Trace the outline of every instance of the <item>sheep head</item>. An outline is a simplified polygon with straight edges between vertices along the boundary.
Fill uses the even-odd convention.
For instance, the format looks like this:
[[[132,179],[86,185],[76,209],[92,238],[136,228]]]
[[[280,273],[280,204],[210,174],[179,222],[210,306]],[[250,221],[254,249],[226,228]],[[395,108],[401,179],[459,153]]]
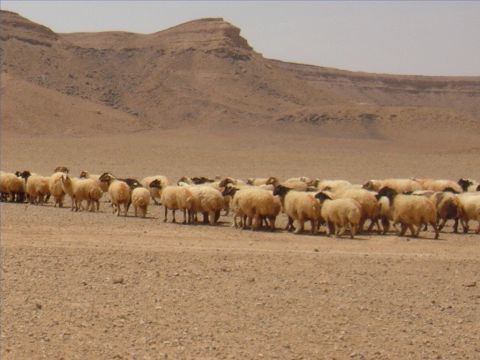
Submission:
[[[277,186],[279,184],[279,180],[275,177],[272,176],[268,178],[265,184],[268,185],[272,185]]]
[[[278,185],[274,188],[273,195],[277,195],[281,197],[282,198],[291,190],[293,190],[290,188],[282,185]]]
[[[229,184],[234,184],[235,182],[235,180],[229,177],[227,177],[225,178],[220,181],[218,186],[222,188],[225,187]]]
[[[377,189],[376,188],[376,181],[374,180],[370,180],[363,184],[362,188],[367,190],[372,191],[379,190]]]
[[[110,173],[106,172],[99,177],[99,181],[108,183],[109,184],[116,178]]]
[[[388,187],[384,187],[379,190],[379,191],[375,196],[378,201],[381,197],[387,197],[391,203],[393,200],[398,194],[394,189]]]
[[[15,174],[17,177],[21,177],[21,178],[25,179],[25,181],[31,176],[31,172],[26,170],[25,170],[21,172],[20,171],[16,171]]]
[[[83,171],[83,169],[80,173],[79,178],[87,178],[89,177],[89,173],[87,171]]]
[[[471,180],[462,178],[460,179],[459,179],[457,183],[458,183],[463,190],[463,191],[467,191],[469,187],[469,186],[473,185],[473,182]]]
[[[151,188],[162,189],[163,187],[163,186],[160,180],[158,179],[156,179],[151,182],[150,181],[149,187]]]
[[[222,195],[225,196],[232,196],[232,198],[239,189],[233,186],[229,185],[227,185],[222,192]]]
[[[63,166],[59,166],[54,169],[54,173],[58,172],[62,172],[67,174],[69,173],[69,169],[67,167]]]
[[[322,203],[326,200],[332,200],[332,198],[327,194],[323,192],[320,192],[316,194],[315,197],[317,199]]]

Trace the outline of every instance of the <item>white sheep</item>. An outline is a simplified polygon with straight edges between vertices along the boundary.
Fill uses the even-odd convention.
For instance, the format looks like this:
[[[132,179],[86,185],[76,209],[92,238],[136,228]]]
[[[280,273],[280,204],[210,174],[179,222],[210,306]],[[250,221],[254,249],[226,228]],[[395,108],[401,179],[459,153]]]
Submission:
[[[62,188],[64,192],[70,196],[72,202],[71,209],[77,211],[83,209],[82,201],[87,201],[87,210],[92,211],[99,210],[99,201],[103,195],[103,192],[100,186],[100,182],[93,179],[86,179],[72,178],[66,174],[64,172],[61,177]]]
[[[279,185],[298,191],[307,191],[308,187],[308,184],[304,181],[300,180],[296,178],[292,178],[285,181],[281,182],[275,177],[270,177],[265,184],[266,185],[272,185],[276,187]]]
[[[314,196],[320,201],[321,207],[321,217],[326,222],[327,228],[327,235],[329,236],[333,234],[338,237],[342,236],[347,228],[350,232],[350,237],[353,239],[359,228],[361,220],[361,206],[359,202],[351,198],[346,198],[332,199],[325,192],[320,192]]]
[[[208,185],[193,185],[185,187],[191,191],[193,202],[191,213],[191,217],[190,222],[195,223],[196,215],[199,211],[203,216],[203,223],[210,223],[212,225],[216,224],[220,215],[220,211],[224,208],[225,204],[224,199],[220,191]]]
[[[50,195],[49,186],[49,177],[34,174],[28,177],[25,188],[25,192],[29,198],[31,204],[42,204],[47,201]]]
[[[4,200],[8,200],[9,197],[11,201],[23,202],[25,191],[25,183],[24,179],[12,173],[2,172],[0,175],[0,192]]]
[[[125,206],[124,207],[124,216],[127,216],[128,211],[131,201],[131,187],[124,181],[116,179],[112,174],[108,173],[103,173],[99,179],[100,181],[108,184],[108,193],[111,199],[113,208],[113,213],[120,217],[121,205]]]
[[[358,228],[358,233],[363,231],[366,220],[370,220],[370,225],[367,231],[371,231],[374,225],[376,225],[379,232],[380,232],[379,218],[379,205],[374,193],[370,191],[364,189],[360,189],[349,187],[344,187],[337,190],[331,198],[335,199],[346,198],[350,198],[355,200],[359,203],[361,211],[361,217],[360,222]]]
[[[458,220],[462,216],[463,210],[459,199],[457,195],[453,193],[441,191],[442,192],[436,192],[429,197],[433,202],[436,208],[437,212],[437,217],[439,221],[438,226],[438,230],[441,231],[449,219],[455,220],[454,232],[457,232]]]
[[[229,187],[224,190],[223,194],[224,196],[228,195],[233,196],[232,204],[232,208],[234,212],[233,226],[238,227],[237,218],[247,218],[248,221],[244,220],[242,223],[244,228],[251,223],[253,231],[259,229],[264,219],[268,220],[269,230],[274,231],[276,218],[281,210],[281,203],[279,198],[273,195],[271,191],[266,190],[259,187],[244,187],[240,189],[233,187]]]
[[[336,192],[343,189],[351,187],[352,185],[349,181],[345,180],[321,180],[317,179],[313,182],[313,186],[319,190],[320,191],[327,191]]]
[[[170,181],[166,176],[162,175],[153,175],[155,176],[150,176],[146,177],[140,181],[143,187],[148,188],[152,199],[156,205],[160,205],[159,201],[161,196],[161,192],[162,192],[161,188],[155,187],[151,187],[150,185],[153,181],[158,180],[160,184],[164,187],[170,185]]]
[[[161,196],[160,200],[165,209],[164,218],[164,222],[167,222],[168,209],[172,211],[172,222],[175,223],[176,222],[175,213],[177,209],[183,211],[183,224],[194,222],[191,216],[191,212],[193,208],[194,202],[193,196],[189,188],[184,186],[163,186],[158,179],[152,182],[150,186],[152,187],[161,189]]]
[[[104,193],[108,192],[108,183],[104,182],[102,182],[99,180],[101,175],[99,174],[90,174],[88,171],[82,170],[79,175],[79,178],[84,179],[91,179],[100,181],[100,185]]]
[[[138,212],[140,212],[141,217],[145,218],[147,213],[148,206],[150,202],[150,198],[151,194],[149,190],[143,187],[137,187],[132,191],[131,196],[131,203],[134,208],[135,214],[135,216],[138,216]]]
[[[317,232],[319,219],[321,221],[321,207],[319,202],[312,193],[293,190],[280,184],[274,190],[273,194],[279,196],[282,202],[283,209],[288,217],[288,223],[286,229],[290,231],[294,229],[293,224],[294,220],[298,222],[298,226],[294,233],[303,233],[305,221],[311,221],[311,231],[314,235]]]
[[[370,180],[363,185],[363,188],[367,190],[374,191],[378,192],[381,188],[387,187],[394,190],[398,193],[409,193],[413,192],[417,190],[423,190],[421,184],[414,180],[410,179],[385,179],[383,180]]]
[[[61,177],[67,172],[56,172],[50,176],[49,181],[49,190],[54,199],[54,207],[59,206],[59,207],[63,207],[63,202],[65,195],[65,193],[62,186],[62,182]]]
[[[451,180],[435,179],[412,179],[420,184],[423,190],[430,190],[436,192],[444,191],[448,189],[454,192],[459,193],[463,191],[462,187],[456,182]]]
[[[478,227],[475,233],[480,234],[480,192],[467,192],[457,195],[460,203],[461,209],[460,221],[461,220],[464,232],[467,233],[469,229],[469,220],[478,221]]]
[[[413,236],[417,237],[423,225],[430,224],[433,228],[435,232],[435,239],[438,239],[439,235],[437,224],[437,212],[434,203],[428,197],[420,196],[398,194],[395,190],[387,187],[381,189],[375,197],[380,200],[381,208],[380,212],[395,224],[401,224],[401,229],[399,235],[403,236],[408,228]],[[388,225],[383,229],[385,234],[388,230]]]

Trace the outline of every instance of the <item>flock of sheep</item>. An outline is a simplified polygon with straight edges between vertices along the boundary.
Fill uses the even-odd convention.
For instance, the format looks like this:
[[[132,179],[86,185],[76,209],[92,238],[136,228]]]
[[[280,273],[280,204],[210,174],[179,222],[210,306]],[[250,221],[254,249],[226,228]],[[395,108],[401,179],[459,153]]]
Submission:
[[[457,232],[460,222],[465,233],[469,231],[470,220],[479,222],[476,233],[480,233],[480,184],[472,179],[462,179],[458,181],[430,179],[397,179],[371,180],[362,185],[356,185],[344,180],[312,180],[306,177],[292,178],[281,182],[277,177],[249,179],[245,181],[229,177],[212,179],[201,177],[182,177],[174,186],[165,175],[147,177],[140,181],[131,178],[121,179],[109,173],[94,175],[82,170],[79,177],[71,177],[67,167],[58,167],[51,176],[43,176],[26,171],[12,173],[0,172],[0,185],[1,201],[22,202],[27,201],[32,204],[43,204],[53,198],[54,206],[62,207],[66,194],[71,200],[71,209],[77,211],[81,210],[98,211],[101,199],[107,192],[114,214],[127,216],[129,207],[133,205],[135,216],[145,217],[150,203],[164,206],[166,223],[168,210],[172,210],[172,221],[176,223],[175,210],[183,211],[183,223],[194,224],[199,222],[198,214],[202,214],[203,223],[214,225],[218,222],[221,212],[233,212],[233,226],[257,230],[263,228],[274,231],[277,218],[282,211],[288,218],[286,230],[302,233],[306,222],[310,222],[310,231],[315,234],[324,224],[328,235],[342,236],[347,230],[352,238],[358,233],[371,231],[375,228],[380,233],[387,234],[392,223],[402,237],[408,229],[414,238],[429,225],[433,228],[436,240],[448,220],[454,220],[453,232]]]

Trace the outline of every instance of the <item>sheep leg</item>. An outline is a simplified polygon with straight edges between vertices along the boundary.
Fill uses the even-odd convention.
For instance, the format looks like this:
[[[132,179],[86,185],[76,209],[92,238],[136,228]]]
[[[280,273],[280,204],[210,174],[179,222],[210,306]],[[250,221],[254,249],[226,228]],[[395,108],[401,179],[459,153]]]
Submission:
[[[293,225],[293,218],[289,216],[288,217],[288,222],[286,227],[285,230],[290,231],[288,232],[295,230],[294,226]]]
[[[458,218],[455,218],[454,222],[453,231],[455,233],[459,232],[458,231],[459,218],[458,220]]]
[[[318,220],[314,219],[312,220],[311,221],[311,232],[312,234],[316,234],[318,229]]]
[[[208,224],[209,222],[208,212],[204,212],[202,213],[203,215],[203,224]]]
[[[329,237],[333,234],[335,230],[334,229],[334,224],[328,221],[326,223],[327,227],[326,225],[327,231],[327,236]]]
[[[275,229],[276,216],[271,216],[269,217],[270,229],[272,232],[276,230]],[[480,224],[479,222],[479,226],[480,228]]]
[[[409,224],[408,227],[413,238],[414,237],[418,237],[421,230],[423,224],[419,224],[417,228],[415,230],[415,226],[413,224]]]
[[[217,213],[219,213],[215,211],[212,211],[210,212],[209,213],[210,224],[212,225],[215,225],[217,222],[217,218],[218,220]]]
[[[187,222],[187,210],[185,209],[183,209],[183,217],[184,221],[183,219],[183,224],[186,224]]]
[[[359,233],[362,233],[364,231],[364,227],[366,220],[367,219],[362,217],[359,224]]]
[[[463,232],[466,233],[468,233],[469,229],[469,222],[468,218],[467,220],[462,219]]]
[[[383,229],[383,235],[385,235],[389,230],[390,226],[390,222],[387,218],[383,217],[382,216],[381,222]]]
[[[215,223],[217,223],[220,217],[220,210],[216,211],[215,211],[214,215]]]
[[[354,225],[350,223],[349,225],[350,229],[351,238],[352,240],[355,236],[357,232],[357,225]]]
[[[168,222],[167,221],[168,210],[166,206],[165,205],[164,214],[164,222]]]
[[[441,231],[444,227],[447,221],[447,219],[441,219],[438,226],[438,231]]]
[[[176,223],[176,220],[175,215],[176,209],[172,209],[172,214],[173,216],[172,223]]]
[[[407,227],[406,225],[402,223],[401,225],[401,229],[399,233],[399,236],[404,236],[406,231]],[[396,225],[396,223],[393,224]]]
[[[295,234],[299,234],[299,233],[303,232],[304,228],[304,226],[305,220],[303,218],[299,218],[301,219],[298,219],[299,226],[294,232]]]
[[[262,218],[257,214],[255,214],[254,219],[252,226],[252,230],[254,231],[258,230],[261,226],[262,222]]]
[[[134,214],[136,218],[137,216],[137,206],[134,206]]]
[[[432,225],[432,226],[434,230],[435,234],[435,235],[434,239],[438,239],[439,237],[439,230],[436,223],[432,221],[432,222],[429,223]]]

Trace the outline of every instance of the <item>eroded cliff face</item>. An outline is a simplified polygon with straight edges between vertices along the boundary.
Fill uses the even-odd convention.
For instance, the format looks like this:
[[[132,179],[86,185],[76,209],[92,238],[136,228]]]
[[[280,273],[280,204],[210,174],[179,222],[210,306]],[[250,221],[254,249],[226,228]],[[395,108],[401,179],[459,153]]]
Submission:
[[[474,129],[480,129],[480,77],[430,77],[359,73],[266,59],[254,50],[242,36],[240,29],[220,18],[211,18],[192,21],[152,34],[140,34],[115,32],[57,34],[14,13],[2,11],[0,15],[1,23],[1,67],[4,80],[7,73],[8,80],[2,90],[2,102],[3,128],[13,130],[19,128],[15,122],[21,118],[23,131],[29,131],[28,121],[39,122],[38,113],[29,106],[29,97],[44,98],[45,109],[42,113],[41,123],[46,125],[56,117],[66,117],[69,99],[84,103],[79,108],[89,108],[95,116],[85,113],[80,118],[97,118],[98,112],[110,113],[113,123],[122,113],[122,125],[118,131],[189,126],[260,126],[283,127],[292,125],[332,131],[358,127],[364,136],[379,138],[389,136],[384,127],[406,124],[415,127],[430,127],[432,123],[445,127],[455,123]],[[72,122],[64,121],[45,128],[46,132],[65,132]],[[49,111],[53,96],[58,107]],[[24,96],[17,96],[15,92],[23,92]],[[16,87],[7,84],[23,84]]]

